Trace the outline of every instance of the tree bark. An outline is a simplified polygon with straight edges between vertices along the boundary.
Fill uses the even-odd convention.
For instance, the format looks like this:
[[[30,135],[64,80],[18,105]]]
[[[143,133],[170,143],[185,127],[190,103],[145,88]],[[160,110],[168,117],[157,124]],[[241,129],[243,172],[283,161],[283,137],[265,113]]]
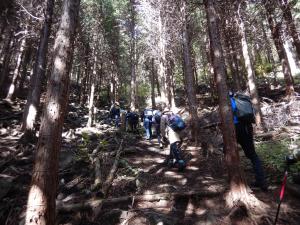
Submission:
[[[11,101],[15,92],[16,87],[19,76],[21,65],[23,55],[25,47],[26,47],[26,38],[23,38],[23,39],[20,44],[20,48],[18,52],[18,54],[14,71],[11,83],[7,94],[6,99],[7,101]],[[25,31],[25,36],[27,33],[27,31]]]
[[[229,205],[242,199],[243,199],[244,195],[248,193],[247,190],[245,180],[241,171],[240,164],[240,160],[238,152],[234,126],[233,121],[233,116],[228,95],[228,91],[226,83],[226,71],[221,42],[220,33],[218,26],[218,18],[215,7],[215,0],[206,0],[205,5],[208,27],[210,43],[212,61],[214,70],[214,78],[216,83],[219,100],[219,110],[222,124],[221,125],[223,137],[225,158],[225,162],[227,167],[229,177],[230,187],[227,202]]]
[[[23,90],[25,80],[26,80],[27,73],[28,67],[31,63],[32,52],[33,48],[31,47],[31,43],[28,43],[26,47],[25,53],[24,54],[24,58],[22,63],[22,67],[20,81],[18,85],[17,91],[21,94]]]
[[[40,40],[35,63],[34,68],[33,74],[30,81],[30,85],[26,104],[24,109],[23,118],[22,129],[24,132],[24,137],[26,141],[30,141],[35,135],[34,127],[37,117],[42,87],[42,80],[45,79],[45,73],[47,62],[48,44],[51,30],[53,10],[54,8],[54,0],[47,0],[45,19],[43,27],[41,33]]]
[[[7,27],[8,32],[7,34],[7,38],[4,43],[3,50],[3,56],[4,54],[2,65],[0,76],[0,89],[3,89],[3,84],[9,72],[9,67],[11,56],[11,48],[13,44],[13,34],[12,29],[8,29]]]
[[[155,72],[156,72],[155,69],[154,58],[152,58],[151,61],[151,73],[150,71],[151,75],[150,74],[151,78],[151,96],[152,108],[154,109],[156,108],[155,97],[155,75],[156,77]]]
[[[165,23],[163,15],[163,9],[160,9],[159,22],[158,21],[159,31],[158,29],[159,35],[159,71],[158,76],[160,81],[158,84],[160,83],[160,91],[159,91],[161,99],[162,102],[167,103],[167,99],[166,86],[167,86],[166,81],[166,39],[165,35],[166,37],[165,31],[166,33],[165,24]]]
[[[95,87],[95,83],[97,71],[97,64],[98,62],[97,57],[96,53],[97,54],[96,50],[94,48],[94,59],[93,70],[91,78],[91,86],[90,90],[89,105],[89,111],[88,118],[87,127],[92,127],[93,123],[93,119],[94,105],[94,99]]]
[[[174,109],[175,105],[174,90],[174,84],[173,80],[174,66],[175,66],[174,63],[173,59],[169,59],[168,62],[166,74],[166,86],[167,100],[168,104],[167,105],[172,109]]]
[[[130,105],[131,111],[135,111],[136,109],[136,91],[137,87],[136,82],[136,48],[135,27],[136,19],[135,4],[135,0],[130,0],[131,21],[130,22],[131,41],[130,52],[131,72],[131,82],[130,89],[131,87],[130,100]]]
[[[284,19],[285,19],[289,33],[292,38],[297,52],[298,58],[299,60],[300,58],[300,41],[296,26],[292,16],[290,5],[291,4],[287,1],[289,0],[279,0],[280,6],[282,10]]]
[[[195,80],[192,67],[191,55],[190,46],[189,33],[188,31],[187,4],[186,0],[182,0],[181,3],[181,8],[183,20],[182,41],[183,48],[184,70],[184,74],[187,96],[188,100],[189,110],[191,117],[193,126],[192,127],[192,136],[196,141],[197,130],[199,118],[198,119],[197,108],[197,103],[195,87]]]
[[[51,225],[55,224],[55,202],[57,189],[58,173],[58,155],[61,145],[61,139],[62,129],[67,107],[69,83],[69,73],[71,69],[71,65],[72,59],[76,25],[77,23],[80,0],[65,0],[64,2],[60,25],[55,39],[54,50],[53,69],[49,81],[47,89],[47,96],[39,134],[39,139],[36,150],[36,154],[31,185],[28,198],[25,225]]]
[[[255,74],[254,70],[253,63],[250,56],[247,42],[246,35],[245,27],[243,19],[240,14],[238,20],[240,31],[240,32],[242,48],[243,55],[246,69],[247,70],[248,86],[250,93],[252,103],[256,113],[255,117],[257,126],[262,128],[265,129],[265,126],[263,120],[260,104],[260,100],[257,89],[256,84]]]
[[[274,6],[272,1],[265,1],[264,3],[267,13],[268,21],[269,25],[278,55],[282,65],[282,68],[286,85],[286,96],[290,96],[294,94],[294,82],[288,60],[287,55],[285,51],[282,39],[281,32],[282,31],[281,24],[276,22],[274,16],[273,18],[274,10]]]

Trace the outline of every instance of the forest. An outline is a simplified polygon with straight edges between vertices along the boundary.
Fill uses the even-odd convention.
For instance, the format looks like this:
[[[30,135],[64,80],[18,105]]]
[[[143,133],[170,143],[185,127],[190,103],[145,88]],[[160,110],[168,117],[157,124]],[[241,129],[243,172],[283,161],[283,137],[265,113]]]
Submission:
[[[300,10],[300,0],[8,0],[0,0],[0,224],[7,225],[229,225],[300,225]]]

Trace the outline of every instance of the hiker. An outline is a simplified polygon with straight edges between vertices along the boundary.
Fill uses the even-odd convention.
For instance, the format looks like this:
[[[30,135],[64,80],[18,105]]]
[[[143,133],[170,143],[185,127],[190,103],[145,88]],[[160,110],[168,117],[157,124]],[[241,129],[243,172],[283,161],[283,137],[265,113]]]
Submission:
[[[116,102],[113,104],[112,105],[110,109],[110,115],[111,119],[115,120],[115,127],[119,127],[120,123],[120,104],[117,102]]]
[[[185,125],[182,119],[167,108],[165,108],[162,113],[160,125],[161,136],[164,143],[168,142],[169,145],[170,143],[170,151],[169,155],[166,160],[169,167],[176,165],[178,166],[178,170],[181,171],[186,167],[186,163],[183,158],[182,155],[180,145],[181,147],[182,142],[180,136],[180,130],[184,129]],[[180,119],[180,124],[176,124]],[[180,129],[177,128],[180,127]],[[175,163],[174,161],[175,158]]]
[[[129,108],[126,114],[126,129],[127,131],[129,126],[131,132],[135,132],[137,131],[137,127],[139,120],[139,115],[135,112],[131,112]]]
[[[158,141],[158,143],[161,150],[163,147],[163,146],[161,142],[161,138],[160,125],[162,113],[161,112],[159,109],[153,111],[153,120],[152,120],[154,124],[156,134]]]
[[[145,109],[143,113],[143,118],[144,126],[146,134],[146,138],[147,140],[151,140],[152,136],[152,124],[153,110],[151,109]]]
[[[260,187],[263,191],[267,191],[267,186],[265,180],[264,169],[263,171],[262,163],[255,150],[253,138],[253,129],[252,124],[255,120],[254,119],[254,112],[251,103],[249,96],[240,95],[241,96],[249,98],[248,101],[251,113],[249,113],[249,118],[238,116],[243,112],[239,112],[238,104],[239,98],[239,94],[235,95],[231,92],[229,92],[230,100],[233,113],[233,119],[235,127],[237,141],[241,146],[244,152],[246,157],[251,160],[252,166],[254,170],[255,174],[255,182],[250,185],[253,187]],[[247,111],[247,109],[244,110]]]

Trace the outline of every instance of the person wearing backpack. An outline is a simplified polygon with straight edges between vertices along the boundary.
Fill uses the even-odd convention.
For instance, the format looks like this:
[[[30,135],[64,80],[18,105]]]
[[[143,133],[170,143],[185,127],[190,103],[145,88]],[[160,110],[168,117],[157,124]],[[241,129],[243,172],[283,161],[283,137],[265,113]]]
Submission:
[[[185,124],[181,117],[180,116],[175,114],[167,108],[163,111],[161,118],[160,126],[161,136],[165,143],[167,139],[167,141],[170,145],[170,152],[167,161],[168,166],[173,167],[171,166],[177,165],[179,171],[183,171],[186,166],[186,163],[182,156],[181,148],[180,147],[182,142],[180,136],[179,132],[185,128]]]
[[[152,120],[154,124],[156,134],[158,141],[158,143],[161,150],[163,147],[163,146],[161,142],[161,138],[160,125],[162,113],[161,112],[159,109],[153,111],[153,120]]]
[[[111,119],[115,120],[115,127],[119,127],[120,121],[120,112],[121,112],[119,103],[117,102],[116,102],[113,104],[112,105],[110,109],[110,115]]]
[[[131,132],[135,132],[137,131],[137,127],[139,120],[139,115],[135,112],[131,112],[129,108],[126,114],[126,129],[127,131],[129,126]]]
[[[247,96],[239,94],[234,95],[231,91],[229,93],[233,115],[233,119],[235,127],[237,141],[241,146],[247,158],[250,159],[255,175],[255,182],[249,186],[255,187],[259,187],[262,191],[267,191],[267,187],[265,179],[264,171],[262,165],[262,163],[255,150],[253,138],[253,128],[252,123],[255,122],[254,116],[254,112],[252,106],[250,98]]]
[[[146,134],[146,138],[147,140],[151,140],[152,136],[152,124],[153,110],[151,109],[145,109],[143,115],[144,113],[144,116],[143,121]]]

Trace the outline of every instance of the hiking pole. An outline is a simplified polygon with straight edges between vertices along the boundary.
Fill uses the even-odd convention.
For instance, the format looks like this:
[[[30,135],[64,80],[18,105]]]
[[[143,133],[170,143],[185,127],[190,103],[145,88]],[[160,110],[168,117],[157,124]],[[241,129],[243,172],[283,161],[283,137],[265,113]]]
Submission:
[[[275,220],[274,225],[278,224],[277,223],[278,218],[281,204],[283,200],[286,184],[288,175],[289,165],[287,165],[285,169],[284,177],[282,183],[279,199],[279,201],[277,209],[276,216]]]

